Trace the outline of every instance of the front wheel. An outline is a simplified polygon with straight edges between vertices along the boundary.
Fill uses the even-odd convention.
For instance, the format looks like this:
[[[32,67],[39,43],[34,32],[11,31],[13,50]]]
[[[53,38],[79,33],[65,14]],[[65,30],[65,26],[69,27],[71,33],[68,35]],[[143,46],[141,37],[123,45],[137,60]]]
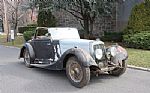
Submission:
[[[123,61],[122,63],[122,67],[120,68],[115,68],[114,70],[107,72],[110,74],[115,76],[119,76],[125,73],[127,66],[127,62]]]
[[[68,78],[72,85],[78,88],[81,88],[85,86],[89,83],[90,77],[90,68],[88,67],[84,67],[81,62],[80,63],[76,57],[70,57],[67,62],[66,67],[66,74]]]

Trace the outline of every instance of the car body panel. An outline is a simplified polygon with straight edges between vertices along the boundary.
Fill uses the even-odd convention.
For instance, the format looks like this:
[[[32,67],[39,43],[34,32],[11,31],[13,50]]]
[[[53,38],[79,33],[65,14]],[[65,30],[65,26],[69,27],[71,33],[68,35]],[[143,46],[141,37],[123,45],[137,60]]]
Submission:
[[[90,44],[89,46],[90,42],[93,42],[93,40],[89,40],[79,39],[64,39],[59,41],[60,43],[61,52],[62,54],[69,49],[77,47],[75,48],[79,48],[78,47],[83,49],[88,52],[90,52]]]

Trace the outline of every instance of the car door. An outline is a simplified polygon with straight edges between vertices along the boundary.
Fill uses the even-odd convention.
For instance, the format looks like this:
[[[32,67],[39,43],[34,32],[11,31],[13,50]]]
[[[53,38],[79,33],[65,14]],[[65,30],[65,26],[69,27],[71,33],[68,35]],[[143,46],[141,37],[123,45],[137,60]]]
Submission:
[[[35,57],[38,59],[54,59],[55,55],[54,57],[54,47],[50,39],[35,39],[34,41],[33,39],[32,45],[35,53]]]
[[[43,59],[41,60],[50,59],[54,59],[55,55],[54,57],[54,47],[52,43],[51,38],[47,35],[48,33],[48,29],[44,28],[39,28],[41,29],[37,29],[31,44],[33,47],[35,54],[36,59]]]

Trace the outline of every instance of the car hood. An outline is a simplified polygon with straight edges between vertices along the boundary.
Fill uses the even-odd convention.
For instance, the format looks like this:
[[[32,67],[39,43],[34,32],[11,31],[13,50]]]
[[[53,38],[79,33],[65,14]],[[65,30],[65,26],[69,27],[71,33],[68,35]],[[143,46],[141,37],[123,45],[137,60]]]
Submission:
[[[86,51],[89,52],[90,52],[90,46],[92,45],[89,45],[95,42],[97,42],[97,41],[92,40],[80,39],[62,39],[64,40],[59,40],[61,51],[62,54],[69,49],[74,48],[74,47],[81,48]],[[99,41],[98,42],[102,43],[104,42]]]

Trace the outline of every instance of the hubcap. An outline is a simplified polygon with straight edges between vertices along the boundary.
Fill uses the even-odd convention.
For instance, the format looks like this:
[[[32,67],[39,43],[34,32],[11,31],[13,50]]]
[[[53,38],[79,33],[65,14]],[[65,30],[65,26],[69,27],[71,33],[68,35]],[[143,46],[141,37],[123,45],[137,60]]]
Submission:
[[[71,78],[74,82],[80,82],[82,80],[83,76],[83,72],[81,66],[76,62],[72,62],[69,66],[69,74]]]

